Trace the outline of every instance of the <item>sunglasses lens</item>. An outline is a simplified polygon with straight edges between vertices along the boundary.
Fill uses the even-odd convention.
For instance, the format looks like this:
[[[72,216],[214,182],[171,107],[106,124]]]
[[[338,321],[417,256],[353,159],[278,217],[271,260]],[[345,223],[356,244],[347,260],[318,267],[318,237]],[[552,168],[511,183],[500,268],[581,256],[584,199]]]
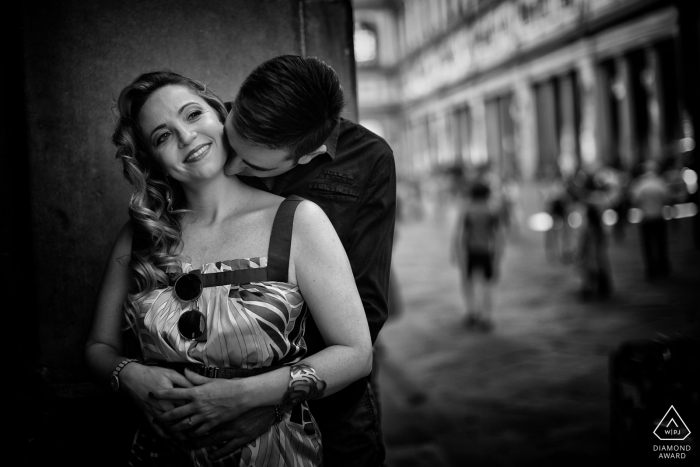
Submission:
[[[196,339],[200,337],[205,333],[206,325],[206,321],[204,315],[200,312],[196,310],[189,310],[181,315],[178,321],[178,330],[183,337],[187,339]]]
[[[202,289],[202,283],[199,277],[193,274],[187,274],[178,278],[174,286],[175,293],[180,300],[185,301],[191,301],[197,299],[201,293]]]

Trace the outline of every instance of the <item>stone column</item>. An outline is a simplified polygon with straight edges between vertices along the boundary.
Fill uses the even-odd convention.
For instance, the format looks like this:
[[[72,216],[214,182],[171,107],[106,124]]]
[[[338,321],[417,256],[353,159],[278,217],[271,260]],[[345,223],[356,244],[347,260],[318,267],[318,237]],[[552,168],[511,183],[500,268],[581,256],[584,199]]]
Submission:
[[[499,104],[500,98],[491,98],[485,104],[485,113],[487,157],[492,171],[502,177],[503,161],[503,150],[502,146],[503,134],[500,119],[500,106]]]
[[[614,71],[602,66],[595,67],[595,82],[591,94],[594,98],[584,97],[584,109],[587,102],[594,107],[589,115],[585,109],[582,125],[587,118],[593,118],[586,130],[582,129],[582,148],[584,169],[591,171],[600,166],[616,163],[618,159],[618,150],[613,129],[613,118],[617,113],[617,106],[612,103],[610,94],[614,79]],[[594,138],[593,144],[586,149],[586,140],[589,136]],[[584,135],[584,131],[593,131],[588,136]]]
[[[649,129],[646,143],[648,146],[648,151],[649,157],[658,161],[663,158],[663,136],[665,132],[664,124],[665,124],[663,100],[664,99],[659,56],[657,47],[650,47],[645,50],[646,60],[646,66],[643,72],[642,79],[643,84],[647,91],[648,98],[646,103],[649,117]]]
[[[597,128],[597,112],[603,112],[601,108],[603,97],[605,97],[604,110],[609,113],[609,107],[606,94],[601,95],[599,83],[600,76],[596,76],[597,71],[591,56],[587,56],[577,63],[576,68],[578,76],[580,103],[581,110],[579,132],[579,140],[582,169],[594,169],[596,162],[601,156],[599,148],[603,143],[603,137],[609,138],[608,129],[604,132]]]
[[[557,127],[557,112],[555,86],[555,80],[550,79],[538,84],[536,88],[536,101],[538,144],[537,173],[540,176],[551,176],[558,168],[558,159],[560,151]]]
[[[448,109],[442,108],[435,115],[433,122],[432,137],[434,138],[434,142],[436,154],[437,164],[442,165],[444,164],[449,165],[455,163],[455,152],[451,143],[450,135],[448,131]]]
[[[635,106],[634,97],[632,91],[632,80],[631,65],[627,57],[624,56],[616,58],[615,62],[616,75],[613,87],[613,91],[618,103],[617,108],[619,120],[619,137],[617,147],[620,160],[621,168],[628,171],[632,169],[638,159],[638,148],[634,132],[635,130]]]
[[[515,125],[515,146],[517,149],[522,178],[527,181],[534,179],[537,167],[538,158],[537,123],[537,116],[535,104],[535,97],[533,85],[525,79],[517,79],[514,89],[514,98],[517,111]]]
[[[453,137],[455,152],[459,157],[458,162],[464,165],[471,162],[471,136],[473,131],[472,128],[472,110],[467,106],[463,106],[453,113]]]
[[[578,165],[578,154],[577,141],[575,95],[575,83],[573,75],[568,74],[561,77],[558,81],[558,95],[559,93],[558,111],[560,128],[559,135],[559,150],[558,165],[563,176],[567,177],[573,175]]]
[[[484,100],[481,95],[469,101],[470,108],[472,109],[472,121],[473,127],[471,145],[471,161],[476,165],[485,163],[488,159],[487,150],[486,127],[486,109]]]

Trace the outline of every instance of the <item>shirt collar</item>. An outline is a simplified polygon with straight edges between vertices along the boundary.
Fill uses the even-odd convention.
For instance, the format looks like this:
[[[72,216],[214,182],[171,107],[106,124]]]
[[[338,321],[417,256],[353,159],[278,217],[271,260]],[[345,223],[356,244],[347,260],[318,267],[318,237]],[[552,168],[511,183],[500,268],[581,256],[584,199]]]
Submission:
[[[326,153],[333,159],[335,158],[337,145],[339,136],[341,119],[340,118],[338,122],[329,136],[323,143],[327,149]]]

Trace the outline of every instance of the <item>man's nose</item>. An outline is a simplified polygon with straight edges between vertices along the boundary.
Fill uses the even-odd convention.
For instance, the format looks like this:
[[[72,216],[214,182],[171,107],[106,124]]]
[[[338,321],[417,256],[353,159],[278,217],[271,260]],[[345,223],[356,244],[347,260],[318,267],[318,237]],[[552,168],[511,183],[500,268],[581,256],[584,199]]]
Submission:
[[[240,158],[236,154],[232,152],[228,157],[225,167],[225,171],[226,175],[236,175],[241,173],[246,167]]]

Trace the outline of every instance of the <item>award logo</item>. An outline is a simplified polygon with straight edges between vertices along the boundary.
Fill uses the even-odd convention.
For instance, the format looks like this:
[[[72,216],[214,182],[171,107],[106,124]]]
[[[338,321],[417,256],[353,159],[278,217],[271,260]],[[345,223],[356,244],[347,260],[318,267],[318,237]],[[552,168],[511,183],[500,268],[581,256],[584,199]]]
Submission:
[[[686,455],[692,448],[692,444],[681,444],[680,441],[684,441],[690,435],[690,431],[672,404],[657,426],[654,432],[658,439],[667,443],[656,445],[653,446],[653,452],[658,454],[658,459],[686,459]]]
[[[660,441],[681,441],[686,439],[690,435],[690,431],[672,404],[669,409],[659,423],[654,431],[654,433]]]

